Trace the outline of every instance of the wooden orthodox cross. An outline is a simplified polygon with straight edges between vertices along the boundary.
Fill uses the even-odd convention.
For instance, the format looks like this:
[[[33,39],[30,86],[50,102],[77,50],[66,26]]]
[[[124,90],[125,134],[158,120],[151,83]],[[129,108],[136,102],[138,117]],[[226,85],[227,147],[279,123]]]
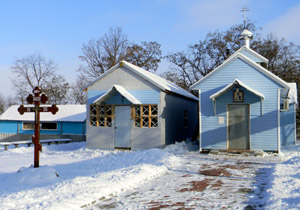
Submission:
[[[39,95],[41,94],[41,90],[37,85],[33,90],[34,95],[30,94],[26,99],[29,104],[34,104],[34,107],[30,106],[31,107],[24,107],[24,105],[20,105],[19,109],[18,107],[18,112],[22,115],[26,112],[34,112],[35,114],[35,131],[33,136],[32,137],[32,141],[34,145],[34,168],[38,168],[39,166],[39,151],[42,151],[42,146],[40,143],[40,112],[50,112],[55,115],[57,111],[58,113],[58,109],[56,105],[52,105],[51,107],[40,107],[40,103],[44,104],[47,102],[48,98],[45,94]]]

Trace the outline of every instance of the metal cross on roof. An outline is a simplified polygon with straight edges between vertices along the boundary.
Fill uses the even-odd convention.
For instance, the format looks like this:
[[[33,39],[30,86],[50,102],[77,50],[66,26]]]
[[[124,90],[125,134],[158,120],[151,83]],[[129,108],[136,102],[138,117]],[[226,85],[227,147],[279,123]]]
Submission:
[[[245,6],[244,6],[241,11],[241,12],[245,13],[243,14],[244,20],[244,30],[246,27],[247,20],[246,16],[246,12],[250,10]]]

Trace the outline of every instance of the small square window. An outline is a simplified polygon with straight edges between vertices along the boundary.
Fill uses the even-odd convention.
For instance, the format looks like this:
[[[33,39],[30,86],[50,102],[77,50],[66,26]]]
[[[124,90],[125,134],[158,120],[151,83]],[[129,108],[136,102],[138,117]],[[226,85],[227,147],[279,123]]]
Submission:
[[[99,108],[99,115],[105,115],[105,106],[98,106]]]
[[[90,118],[90,122],[91,126],[97,126],[97,120],[96,116],[91,116]]]
[[[41,124],[41,129],[44,130],[57,130],[57,123],[53,122],[44,122],[42,123]]]
[[[151,108],[151,115],[153,116],[157,116],[158,112],[158,109],[156,105],[150,106]]]
[[[91,112],[90,110],[91,115],[97,115],[97,109],[96,105],[91,105]]]
[[[157,117],[152,117],[151,120],[151,127],[158,127],[158,121]]]
[[[24,130],[34,130],[35,128],[35,123],[33,122],[23,122],[23,127],[22,125],[23,129]]]
[[[107,125],[105,126],[109,127],[112,127],[112,117],[107,117]]]
[[[140,116],[140,106],[135,106],[135,116]]]

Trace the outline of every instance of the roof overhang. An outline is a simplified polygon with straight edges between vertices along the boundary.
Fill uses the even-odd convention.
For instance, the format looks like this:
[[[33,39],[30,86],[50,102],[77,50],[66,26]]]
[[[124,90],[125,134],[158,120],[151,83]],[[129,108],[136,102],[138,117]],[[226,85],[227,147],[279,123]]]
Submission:
[[[93,103],[105,103],[110,97],[116,93],[116,92],[120,94],[124,97],[130,102],[133,104],[142,104],[141,102],[126,90],[126,89],[119,85],[113,85],[107,92],[95,100],[94,101]]]
[[[214,101],[217,98],[225,93],[229,90],[234,86],[237,85],[241,86],[250,92],[258,96],[262,100],[264,100],[264,95],[253,89],[243,83],[237,79],[234,80],[234,81],[223,88],[217,92],[211,95],[210,98],[210,99]]]

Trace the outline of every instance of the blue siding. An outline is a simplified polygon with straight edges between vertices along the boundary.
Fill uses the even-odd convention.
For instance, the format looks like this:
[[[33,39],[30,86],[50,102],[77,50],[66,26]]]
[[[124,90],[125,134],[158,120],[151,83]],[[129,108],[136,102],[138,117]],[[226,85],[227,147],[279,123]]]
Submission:
[[[296,136],[295,137],[296,133],[295,134],[296,129],[295,114],[294,104],[290,104],[289,110],[288,111],[284,111],[280,113],[280,123],[281,141],[281,146],[283,146],[295,144]]]
[[[252,150],[278,150],[278,115],[277,106],[278,88],[282,87],[242,60],[238,58],[233,61],[206,78],[196,86],[194,88],[201,89],[202,134],[201,139],[203,149],[227,149],[227,115],[226,111],[228,103],[232,103],[232,90],[219,97],[217,100],[217,116],[214,115],[213,104],[209,97],[213,94],[220,90],[230,83],[235,79],[238,79],[248,86],[261,93],[265,96],[265,100],[263,102],[263,115],[260,117],[260,99],[252,93],[245,91],[245,99],[244,104],[250,104],[250,146]],[[225,119],[223,124],[218,124],[218,116],[223,116]]]
[[[85,121],[83,122],[57,122],[57,130],[42,130],[41,128],[40,133],[43,134],[51,134],[55,135],[66,134],[85,134],[85,126],[86,122]],[[32,135],[34,134],[34,130],[23,130],[23,125],[22,121],[0,121],[0,133],[24,134],[28,134]]]
[[[62,125],[62,134],[85,134],[85,126],[86,122],[79,123],[77,122],[64,122]]]
[[[0,121],[0,132],[3,133],[17,133],[18,131],[18,122],[16,121]]]
[[[160,93],[159,91],[153,90],[126,90],[144,104],[157,104],[159,103]],[[88,91],[88,104],[91,104],[95,100],[108,91],[106,90],[90,90],[92,91]],[[118,94],[113,97],[111,97],[107,103],[110,104],[132,104],[127,100],[126,99],[122,101],[122,98],[120,94]]]
[[[261,62],[265,63],[265,61],[264,61],[259,57],[253,54],[248,52],[249,51],[244,50],[243,49],[240,53],[246,56],[252,60],[253,61],[257,63],[261,63]]]
[[[128,90],[129,94],[130,93],[139,100],[140,100],[142,104],[159,104],[160,98],[160,91],[154,90]]]
[[[94,101],[106,92],[108,91],[106,90],[89,90],[87,94],[87,102],[88,104],[92,104],[93,102]]]
[[[126,104],[127,105],[132,103],[129,101],[120,94],[115,94],[114,96],[110,98],[107,102],[107,104],[124,104],[124,105]]]

